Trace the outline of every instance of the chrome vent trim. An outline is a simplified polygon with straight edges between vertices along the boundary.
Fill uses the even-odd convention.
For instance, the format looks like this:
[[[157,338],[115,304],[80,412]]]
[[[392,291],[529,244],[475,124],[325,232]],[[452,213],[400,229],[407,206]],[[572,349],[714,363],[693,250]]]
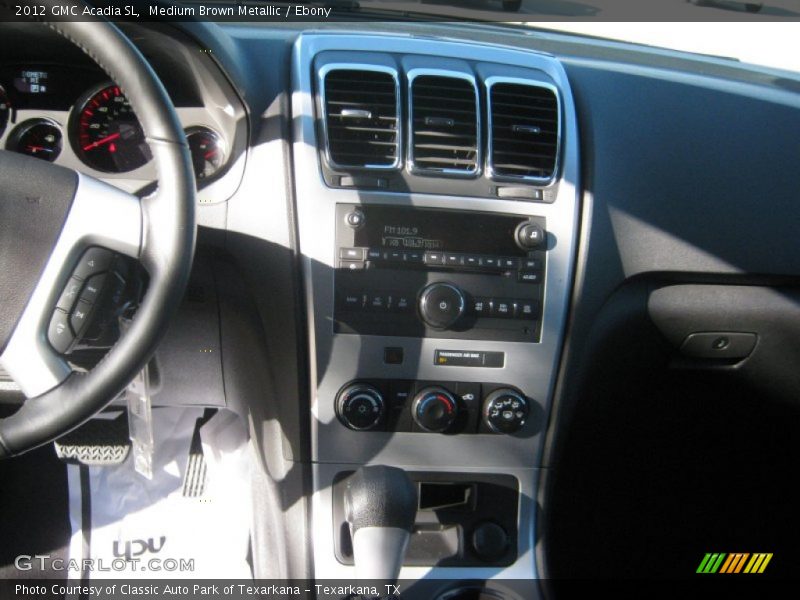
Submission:
[[[465,177],[475,177],[480,174],[483,162],[481,104],[478,86],[475,78],[467,73],[434,69],[412,69],[408,74],[408,125],[409,137],[407,155],[408,168],[414,174]],[[457,99],[459,108],[452,107],[453,96],[447,97],[447,79],[456,91],[472,91],[473,99]],[[452,103],[440,111],[434,109],[432,104],[439,100]],[[445,96],[437,97],[435,88],[441,87]],[[427,87],[428,91],[423,93],[419,86]],[[465,167],[449,166],[461,164]],[[459,117],[463,118],[463,122],[458,121]],[[423,118],[428,122],[420,123]],[[424,148],[426,155],[421,154]]]
[[[332,169],[398,170],[402,163],[402,129],[399,75],[397,70],[380,65],[344,63],[324,65],[318,72],[318,85],[325,160]],[[348,73],[353,75],[352,81],[358,83],[359,73],[365,84],[371,84],[373,89],[329,90],[329,75],[333,78]],[[346,146],[348,144],[365,144],[374,148],[385,148],[384,152],[360,150],[348,151],[336,145]],[[382,98],[382,102],[370,101],[377,96]],[[344,78],[336,83],[348,83]],[[384,91],[377,91],[381,87],[388,88]],[[376,160],[382,155],[386,160]],[[380,82],[385,76],[387,81]]]
[[[502,77],[490,77],[485,82],[487,93],[488,133],[487,173],[493,180],[520,181],[543,185],[551,184],[559,176],[562,129],[561,100],[557,87],[546,83],[532,80]],[[518,95],[522,101],[518,104],[509,101],[511,95]],[[531,100],[536,104],[528,104],[524,100]],[[506,134],[502,138],[497,134]]]

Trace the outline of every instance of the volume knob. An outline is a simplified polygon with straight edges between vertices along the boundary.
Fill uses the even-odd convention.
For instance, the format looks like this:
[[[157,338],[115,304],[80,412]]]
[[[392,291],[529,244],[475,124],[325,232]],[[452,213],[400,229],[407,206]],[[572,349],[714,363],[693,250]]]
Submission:
[[[337,413],[341,422],[350,429],[362,431],[375,429],[382,421],[385,415],[386,407],[382,394],[374,387],[367,384],[355,383],[347,386],[338,394],[336,405]]]

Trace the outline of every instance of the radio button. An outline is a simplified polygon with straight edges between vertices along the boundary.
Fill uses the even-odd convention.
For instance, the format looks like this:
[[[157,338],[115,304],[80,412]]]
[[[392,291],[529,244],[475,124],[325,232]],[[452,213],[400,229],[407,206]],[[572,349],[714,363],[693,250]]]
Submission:
[[[400,251],[395,250],[391,251],[386,251],[385,256],[386,260],[393,262],[403,262],[405,258],[404,257],[404,253]]]
[[[396,312],[401,313],[405,313],[410,312],[412,308],[412,304],[411,300],[409,296],[403,295],[398,295],[396,296],[391,296],[392,299],[390,309]]]
[[[475,316],[480,317],[488,317],[491,313],[491,300],[488,298],[478,297],[472,299],[470,308],[470,312]]]
[[[354,271],[361,270],[365,269],[366,264],[362,261],[357,261],[339,260],[339,268],[342,269]]]
[[[381,312],[387,310],[387,296],[382,294],[372,294],[368,296],[367,304],[367,308],[372,311]]]
[[[418,251],[410,251],[405,253],[405,261],[411,263],[422,263],[423,259],[422,253]]]
[[[382,256],[383,254],[381,249],[376,248],[372,248],[367,251],[367,260],[373,261],[377,261],[382,260]]]
[[[542,262],[541,259],[535,258],[524,258],[521,262],[521,268],[528,270],[541,270],[542,266]]]
[[[542,275],[541,271],[527,271],[523,270],[518,272],[518,281],[522,283],[538,284],[542,282]]]
[[[501,260],[498,257],[490,256],[479,257],[479,265],[483,267],[496,268],[500,267],[499,261]]]
[[[522,319],[535,320],[537,317],[539,303],[535,300],[516,300],[517,308],[517,318]]]
[[[493,299],[491,305],[491,316],[498,318],[514,318],[515,306],[514,301],[506,299]]]
[[[464,258],[463,255],[455,253],[446,253],[444,256],[444,264],[447,266],[463,266],[464,262]]]
[[[364,248],[347,247],[343,247],[339,249],[339,258],[347,260],[364,260]]]
[[[339,305],[344,310],[353,311],[362,309],[364,305],[366,296],[364,294],[347,293],[340,295]]]
[[[500,267],[506,269],[515,269],[519,267],[519,259],[515,257],[504,257],[498,259]]]
[[[480,267],[480,258],[475,255],[466,255],[464,258],[464,265],[468,267]]]
[[[439,252],[433,252],[429,251],[424,253],[423,261],[427,265],[440,265],[444,264],[444,255]]]

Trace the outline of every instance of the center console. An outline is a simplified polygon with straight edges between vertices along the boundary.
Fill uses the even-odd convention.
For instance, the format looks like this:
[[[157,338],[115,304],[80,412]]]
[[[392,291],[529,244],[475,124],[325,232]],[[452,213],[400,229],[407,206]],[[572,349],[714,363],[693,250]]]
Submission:
[[[344,481],[361,465],[380,464],[403,468],[417,486],[420,505],[400,579],[534,579],[535,499],[542,445],[564,334],[577,241],[578,144],[573,102],[564,70],[553,57],[494,46],[388,36],[308,34],[296,42],[293,69],[294,158],[298,229],[308,314],[312,405],[310,419],[314,483],[313,512],[315,573],[321,578],[351,578],[354,574],[342,503]],[[533,138],[543,150],[516,151]]]

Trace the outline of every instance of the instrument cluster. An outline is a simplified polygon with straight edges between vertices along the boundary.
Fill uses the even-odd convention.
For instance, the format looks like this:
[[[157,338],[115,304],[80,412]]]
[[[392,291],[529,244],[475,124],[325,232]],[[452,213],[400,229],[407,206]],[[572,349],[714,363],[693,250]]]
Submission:
[[[106,79],[103,73],[94,70],[56,65],[2,65],[0,69],[0,148],[85,171],[97,176],[112,179],[123,176],[134,180],[151,178],[148,167],[152,157],[141,126],[128,100],[120,87]],[[227,164],[229,141],[209,121],[192,99],[178,97],[171,91],[179,116],[184,123],[198,187],[221,176]]]

